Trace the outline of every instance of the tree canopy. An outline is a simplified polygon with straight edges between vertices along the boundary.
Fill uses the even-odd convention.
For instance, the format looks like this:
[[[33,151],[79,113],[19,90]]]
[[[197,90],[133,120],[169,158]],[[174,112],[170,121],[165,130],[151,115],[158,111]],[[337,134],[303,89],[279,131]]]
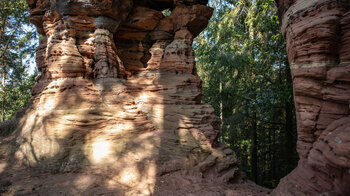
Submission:
[[[0,1],[0,59],[2,79],[2,91],[1,95],[2,99],[2,120],[7,120],[14,116],[17,110],[24,107],[30,97],[31,86],[34,84],[34,76],[30,76],[27,70],[29,65],[29,61],[33,59],[35,52],[37,34],[35,30],[29,22],[29,12],[27,4],[25,0],[8,0],[6,1]]]
[[[297,160],[297,155],[295,151],[296,135],[296,130],[293,100],[292,82],[283,37],[280,31],[280,25],[274,0],[211,0],[210,5],[216,9],[208,28],[196,39],[194,44],[196,53],[198,73],[203,81],[204,102],[213,105],[217,113],[222,118],[222,131],[221,140],[228,144],[237,154],[241,164],[241,168],[249,175],[250,179],[260,184],[271,188],[277,185],[280,178],[284,176],[295,167]]]

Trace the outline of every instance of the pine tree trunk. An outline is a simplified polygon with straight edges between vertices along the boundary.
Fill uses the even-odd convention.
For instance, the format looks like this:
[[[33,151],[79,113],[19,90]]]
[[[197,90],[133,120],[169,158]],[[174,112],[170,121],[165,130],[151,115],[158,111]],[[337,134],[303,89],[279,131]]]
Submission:
[[[224,123],[223,118],[223,87],[222,80],[222,76],[220,76],[220,96],[219,94],[220,98],[220,113],[221,125],[221,129],[223,126],[223,121]],[[219,139],[223,144],[224,140],[222,134],[221,133]]]
[[[251,159],[252,174],[252,178],[257,184],[258,180],[258,174],[257,170],[258,166],[257,159],[257,115],[255,111],[253,115],[252,130],[252,142]]]
[[[4,54],[1,58],[2,68],[2,100],[1,117],[1,121],[4,121],[5,117],[4,118],[5,112],[5,86],[6,88],[5,81],[5,60]],[[2,18],[2,22],[0,32],[0,42],[1,42],[3,37],[5,33],[5,25],[6,27],[7,16],[3,17],[5,18]],[[5,52],[4,50],[3,52]]]
[[[293,133],[294,129],[293,106],[293,100],[292,98],[290,99],[286,99],[285,104],[285,139],[284,137],[285,143],[285,159],[287,167],[288,172],[289,172],[295,167],[293,164],[294,146],[295,148],[294,141]],[[291,74],[290,73],[290,69],[286,68],[285,71],[285,75],[287,84],[291,84],[292,82]]]
[[[2,63],[2,101],[1,116],[1,120],[4,121],[5,119],[5,99],[6,91],[5,76],[6,78],[5,69],[5,63],[3,58]]]

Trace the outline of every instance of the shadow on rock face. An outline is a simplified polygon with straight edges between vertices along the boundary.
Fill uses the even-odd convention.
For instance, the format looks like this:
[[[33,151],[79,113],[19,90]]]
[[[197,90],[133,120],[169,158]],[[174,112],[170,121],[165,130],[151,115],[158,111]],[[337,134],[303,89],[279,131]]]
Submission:
[[[295,104],[298,127],[298,136],[297,149],[300,159],[297,168],[281,180],[278,186],[274,191],[273,195],[350,195],[350,189],[348,185],[350,181],[349,163],[350,147],[348,140],[349,136],[349,92],[350,86],[349,79],[349,46],[350,6],[350,1],[280,0],[278,4],[282,30],[287,44],[287,50],[293,79]]]
[[[238,168],[238,162],[234,152],[224,145],[217,142],[217,138],[220,131],[220,122],[211,106],[201,104],[201,81],[196,73],[192,42],[194,37],[205,28],[212,13],[212,9],[205,6],[202,1],[180,1],[175,4],[171,1],[122,1],[80,1],[42,1],[28,1],[31,9],[31,18],[44,36],[37,53],[39,75],[37,84],[33,90],[32,103],[20,120],[19,125],[14,133],[3,141],[7,141],[5,149],[11,149],[0,163],[1,189],[5,194],[24,195],[28,194],[51,195],[196,195],[202,194],[213,195],[258,195],[269,191],[245,182]],[[170,8],[173,12],[168,16],[164,16],[159,10]]]

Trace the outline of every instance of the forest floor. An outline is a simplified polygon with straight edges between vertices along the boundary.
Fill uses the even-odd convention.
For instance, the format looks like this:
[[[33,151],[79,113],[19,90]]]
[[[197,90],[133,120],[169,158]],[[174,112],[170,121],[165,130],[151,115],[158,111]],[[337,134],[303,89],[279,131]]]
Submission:
[[[267,195],[270,190],[250,182],[239,184],[221,184],[213,182],[207,183],[197,183],[185,182],[184,179],[180,179],[180,175],[173,174],[160,176],[157,180],[152,192],[146,191],[142,192],[138,191],[136,192],[130,187],[120,184],[105,174],[98,174],[91,170],[75,172],[58,173],[37,171],[33,168],[28,169],[21,167],[15,167],[9,164],[9,157],[5,157],[8,146],[8,140],[4,138],[0,138],[0,196],[53,196],[72,195],[93,196],[97,195],[126,196],[152,195],[157,196],[219,196],[254,196]],[[180,183],[181,190],[173,187],[173,182]]]

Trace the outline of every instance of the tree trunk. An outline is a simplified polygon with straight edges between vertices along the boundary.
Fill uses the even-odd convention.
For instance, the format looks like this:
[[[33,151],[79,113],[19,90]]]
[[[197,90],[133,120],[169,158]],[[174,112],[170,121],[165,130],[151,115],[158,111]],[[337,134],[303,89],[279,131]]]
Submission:
[[[5,119],[5,92],[6,88],[5,81],[5,60],[3,55],[1,58],[2,76],[2,100],[1,117],[1,121],[4,121]],[[2,42],[3,37],[5,33],[7,17],[6,15],[3,19],[2,17],[2,22],[0,32],[0,42]],[[3,49],[4,51],[5,46],[4,44]],[[3,45],[3,43],[0,44]]]
[[[293,169],[294,165],[293,166],[294,160],[294,152],[295,148],[294,141],[294,136],[293,134],[294,130],[293,103],[293,99],[286,99],[285,102],[285,150],[285,154],[286,158],[285,159],[285,163],[287,166],[287,170],[290,171]],[[285,76],[287,84],[291,84],[292,80],[289,67],[288,69],[287,67],[285,70]]]
[[[256,112],[253,113],[252,126],[252,131],[251,129],[252,137],[252,141],[251,158],[252,175],[252,179],[257,183],[258,183],[258,165],[257,148],[257,116]]]
[[[276,157],[276,133],[277,132],[273,131],[272,136],[272,166],[271,164],[272,170],[272,179],[276,179],[276,175],[277,176],[276,174],[278,169],[276,166],[276,160],[277,162]]]
[[[2,101],[1,116],[1,120],[4,121],[5,121],[5,100],[6,91],[5,76],[6,78],[5,62],[3,58],[2,60]]]
[[[220,74],[220,88],[219,86],[220,90],[219,88],[220,104],[220,115],[221,123],[221,127],[223,127],[223,121],[224,123],[223,118],[223,86],[222,81],[222,77]],[[222,134],[219,138],[219,141],[223,143],[224,141]]]
[[[7,17],[4,17],[1,22],[0,35],[0,42],[2,42],[3,36],[5,32],[6,26]]]

